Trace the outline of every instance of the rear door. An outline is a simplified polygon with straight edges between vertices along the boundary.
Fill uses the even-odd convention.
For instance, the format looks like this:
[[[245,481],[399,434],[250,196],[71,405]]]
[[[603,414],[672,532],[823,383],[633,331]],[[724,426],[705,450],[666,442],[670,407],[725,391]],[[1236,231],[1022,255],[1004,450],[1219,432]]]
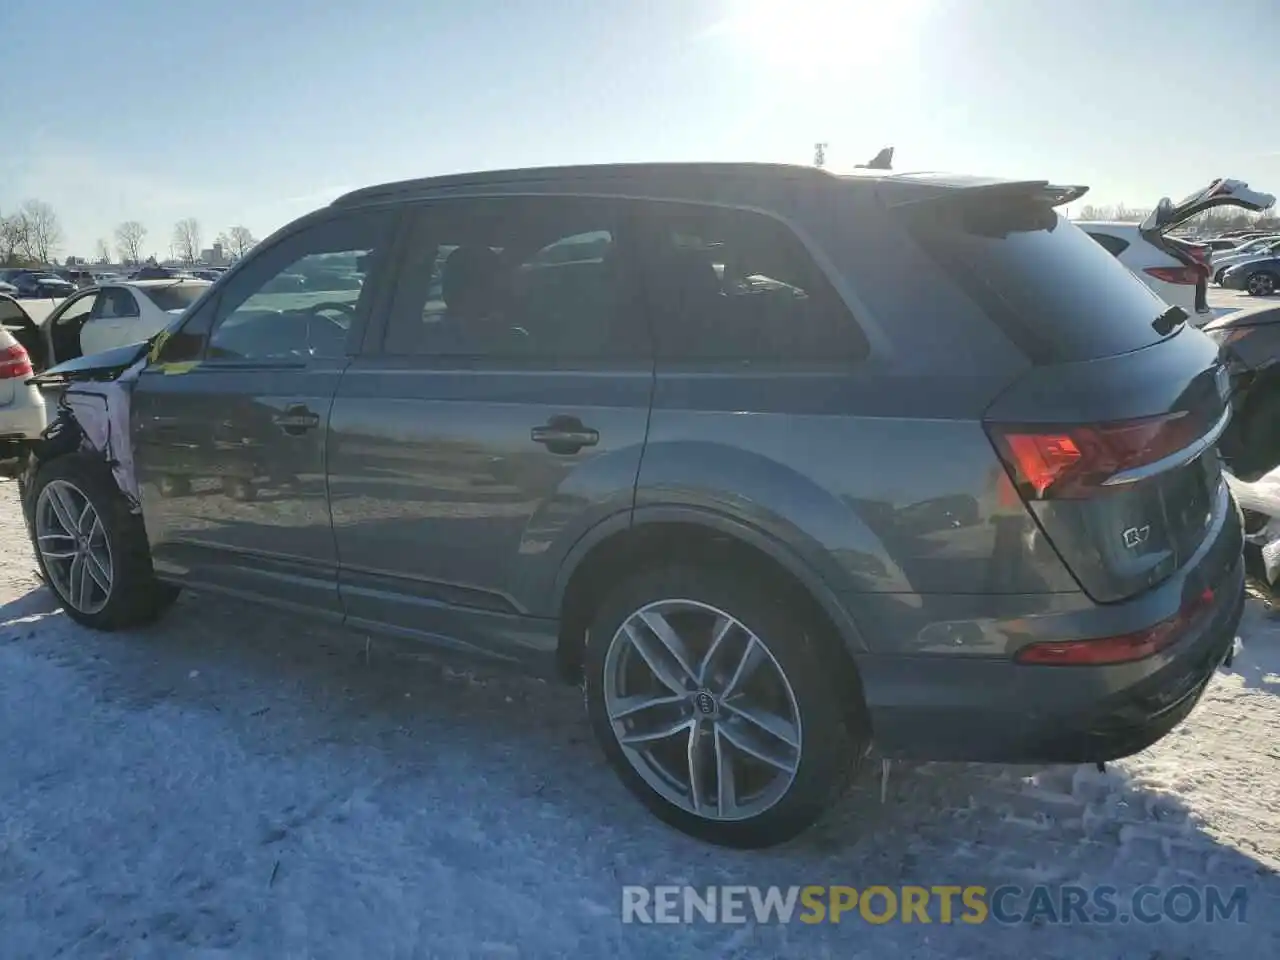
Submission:
[[[653,365],[647,328],[638,310],[624,209],[605,199],[539,198],[443,200],[412,209],[397,278],[397,297],[385,331],[374,331],[366,352],[343,374],[330,424],[329,475],[343,599],[351,621],[374,621],[426,638],[466,644],[503,656],[555,648],[551,586],[570,545],[596,522],[631,509],[652,391]]]
[[[986,411],[987,431],[1029,508],[1084,590],[1097,601],[1118,601],[1148,589],[1200,556],[1208,538],[1228,522],[1228,499],[1214,446],[1227,422],[1226,378],[1213,342],[1185,323],[1185,312],[1164,304],[1088,237],[1034,196],[967,196],[959,191],[952,199],[902,210],[908,229],[949,278],[1025,351],[1036,366],[1005,390]]]
[[[157,568],[169,577],[338,617],[341,613],[336,584],[336,557],[325,477],[329,413],[339,377],[348,360],[349,343],[374,305],[379,267],[390,237],[389,213],[347,213],[302,226],[255,255],[161,345],[157,360],[142,373],[135,390],[131,422],[144,516]],[[282,276],[299,278],[288,293],[274,293]]]
[[[139,329],[140,311],[137,301],[129,290],[116,286],[101,287],[90,316],[80,332],[81,350],[86,355],[145,339],[151,332],[144,333]]]

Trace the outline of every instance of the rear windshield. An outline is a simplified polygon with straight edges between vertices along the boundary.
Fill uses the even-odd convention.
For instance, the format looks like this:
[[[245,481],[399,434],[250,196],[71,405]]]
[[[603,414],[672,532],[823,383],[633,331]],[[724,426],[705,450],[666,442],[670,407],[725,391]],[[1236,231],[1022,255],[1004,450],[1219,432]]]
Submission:
[[[1086,360],[1128,352],[1155,343],[1170,332],[1168,326],[1155,322],[1168,306],[1092,238],[1044,203],[1024,198],[984,196],[926,203],[904,209],[909,231],[934,261],[1037,363]]]
[[[146,290],[146,294],[162,311],[183,311],[197,300],[209,287],[202,285],[181,285],[171,287],[153,288]]]

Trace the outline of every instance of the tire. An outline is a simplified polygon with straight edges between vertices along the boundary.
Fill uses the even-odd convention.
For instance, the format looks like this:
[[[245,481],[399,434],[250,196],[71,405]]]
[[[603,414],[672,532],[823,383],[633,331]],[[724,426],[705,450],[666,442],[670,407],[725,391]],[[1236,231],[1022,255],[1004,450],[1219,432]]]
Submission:
[[[30,529],[34,551],[43,579],[61,602],[67,615],[79,623],[97,630],[108,631],[151,623],[170,607],[178,594],[178,588],[159,582],[154,576],[148,542],[141,517],[133,513],[104,461],[80,452],[52,459],[41,466],[30,489]],[[42,509],[57,513],[42,501],[52,499],[55,491],[81,496],[92,508],[100,525],[100,532],[89,536],[106,549],[109,589],[93,588],[93,603],[77,605],[68,594],[70,579],[61,560],[47,558],[40,544]],[[54,547],[71,537],[45,542]]]
[[[847,674],[822,655],[829,647],[767,580],[718,565],[670,565],[628,576],[605,597],[588,630],[584,664],[586,708],[596,738],[623,783],[659,819],[694,838],[732,848],[761,848],[788,841],[810,827],[842,794],[870,739],[846,706],[859,690],[837,690],[830,677]],[[649,667],[656,633],[645,633],[648,657],[622,628],[656,612],[690,641],[680,640],[689,663],[701,662],[715,628],[729,617],[738,625],[727,630],[704,676],[679,675],[688,691],[678,694],[655,680],[650,688],[627,699],[633,703],[654,695],[678,702],[657,708],[671,714],[654,723],[655,714],[648,709],[618,718],[620,677],[657,677]],[[694,754],[695,743],[704,764],[700,791],[667,782],[636,749],[671,750],[673,770]],[[750,707],[756,717],[769,713],[751,697],[770,698],[781,716],[793,711],[795,723],[786,727],[796,744],[760,734],[766,728],[747,723],[738,707]],[[682,722],[703,733],[682,732],[653,741],[663,746],[624,747],[619,736],[636,736],[640,716],[660,730]],[[735,747],[750,732],[748,747],[764,744],[794,767],[789,776]],[[734,693],[736,674],[726,682],[725,675],[740,667],[753,638],[761,645],[746,657],[756,664]],[[722,777],[721,755],[737,766],[732,776]],[[741,806],[721,793],[721,780],[730,785]],[[776,778],[752,800],[750,786]],[[707,628],[699,638],[692,629],[703,619]],[[683,765],[686,781],[695,761]],[[670,798],[682,790],[682,800]]]
[[[1214,274],[1212,280],[1215,285],[1222,286],[1225,270],[1219,269]]]
[[[1252,296],[1267,296],[1275,293],[1280,284],[1280,277],[1269,271],[1259,271],[1250,275],[1245,282],[1245,288]]]

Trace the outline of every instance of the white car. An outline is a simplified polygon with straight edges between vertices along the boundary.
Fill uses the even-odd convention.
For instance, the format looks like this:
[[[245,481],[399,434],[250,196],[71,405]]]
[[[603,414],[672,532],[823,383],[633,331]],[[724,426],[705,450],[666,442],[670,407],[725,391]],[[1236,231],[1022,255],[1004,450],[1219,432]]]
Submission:
[[[44,353],[41,359],[46,367],[85,355],[145,340],[167,327],[213,285],[209,282],[195,279],[159,279],[115,283],[92,287],[68,297],[41,324]]]
[[[43,398],[38,388],[25,382],[34,373],[34,363],[23,343],[38,340],[35,324],[16,300],[0,294],[0,460],[8,459],[19,452],[15,441],[32,440],[38,437],[46,425],[46,410]]]
[[[1215,283],[1221,284],[1223,274],[1232,267],[1252,260],[1280,255],[1280,237],[1266,237],[1243,244],[1231,251],[1224,251],[1212,256],[1211,261],[1212,278]]]
[[[1184,308],[1193,325],[1200,326],[1209,321],[1213,314],[1207,302],[1207,284],[1210,268],[1208,248],[1170,237],[1167,231],[1204,211],[1219,206],[1238,206],[1253,211],[1265,210],[1275,203],[1275,196],[1252,190],[1242,181],[1221,179],[1176,204],[1165,197],[1142,223],[1127,223],[1076,221],[1077,225],[1117,258],[1167,303]]]

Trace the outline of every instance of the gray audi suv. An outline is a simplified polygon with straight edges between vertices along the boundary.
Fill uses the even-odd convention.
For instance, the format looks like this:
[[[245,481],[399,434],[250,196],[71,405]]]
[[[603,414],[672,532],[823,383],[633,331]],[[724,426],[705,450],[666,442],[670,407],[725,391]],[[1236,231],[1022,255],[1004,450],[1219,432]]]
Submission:
[[[186,585],[557,674],[584,687],[590,726],[624,784],[662,820],[709,842],[748,847],[785,841],[815,821],[866,757],[1025,762],[1101,762],[1136,752],[1163,736],[1191,711],[1230,646],[1243,604],[1242,536],[1215,445],[1230,416],[1217,348],[1056,210],[1084,190],[1050,184],[742,164],[650,164],[486,172],[387,184],[351,192],[265,240],[153,344],[75,360],[42,377],[69,385],[60,416],[29,456],[21,486],[42,572],[76,621],[105,630],[154,619]],[[96,393],[118,430],[106,433],[84,398]]]

